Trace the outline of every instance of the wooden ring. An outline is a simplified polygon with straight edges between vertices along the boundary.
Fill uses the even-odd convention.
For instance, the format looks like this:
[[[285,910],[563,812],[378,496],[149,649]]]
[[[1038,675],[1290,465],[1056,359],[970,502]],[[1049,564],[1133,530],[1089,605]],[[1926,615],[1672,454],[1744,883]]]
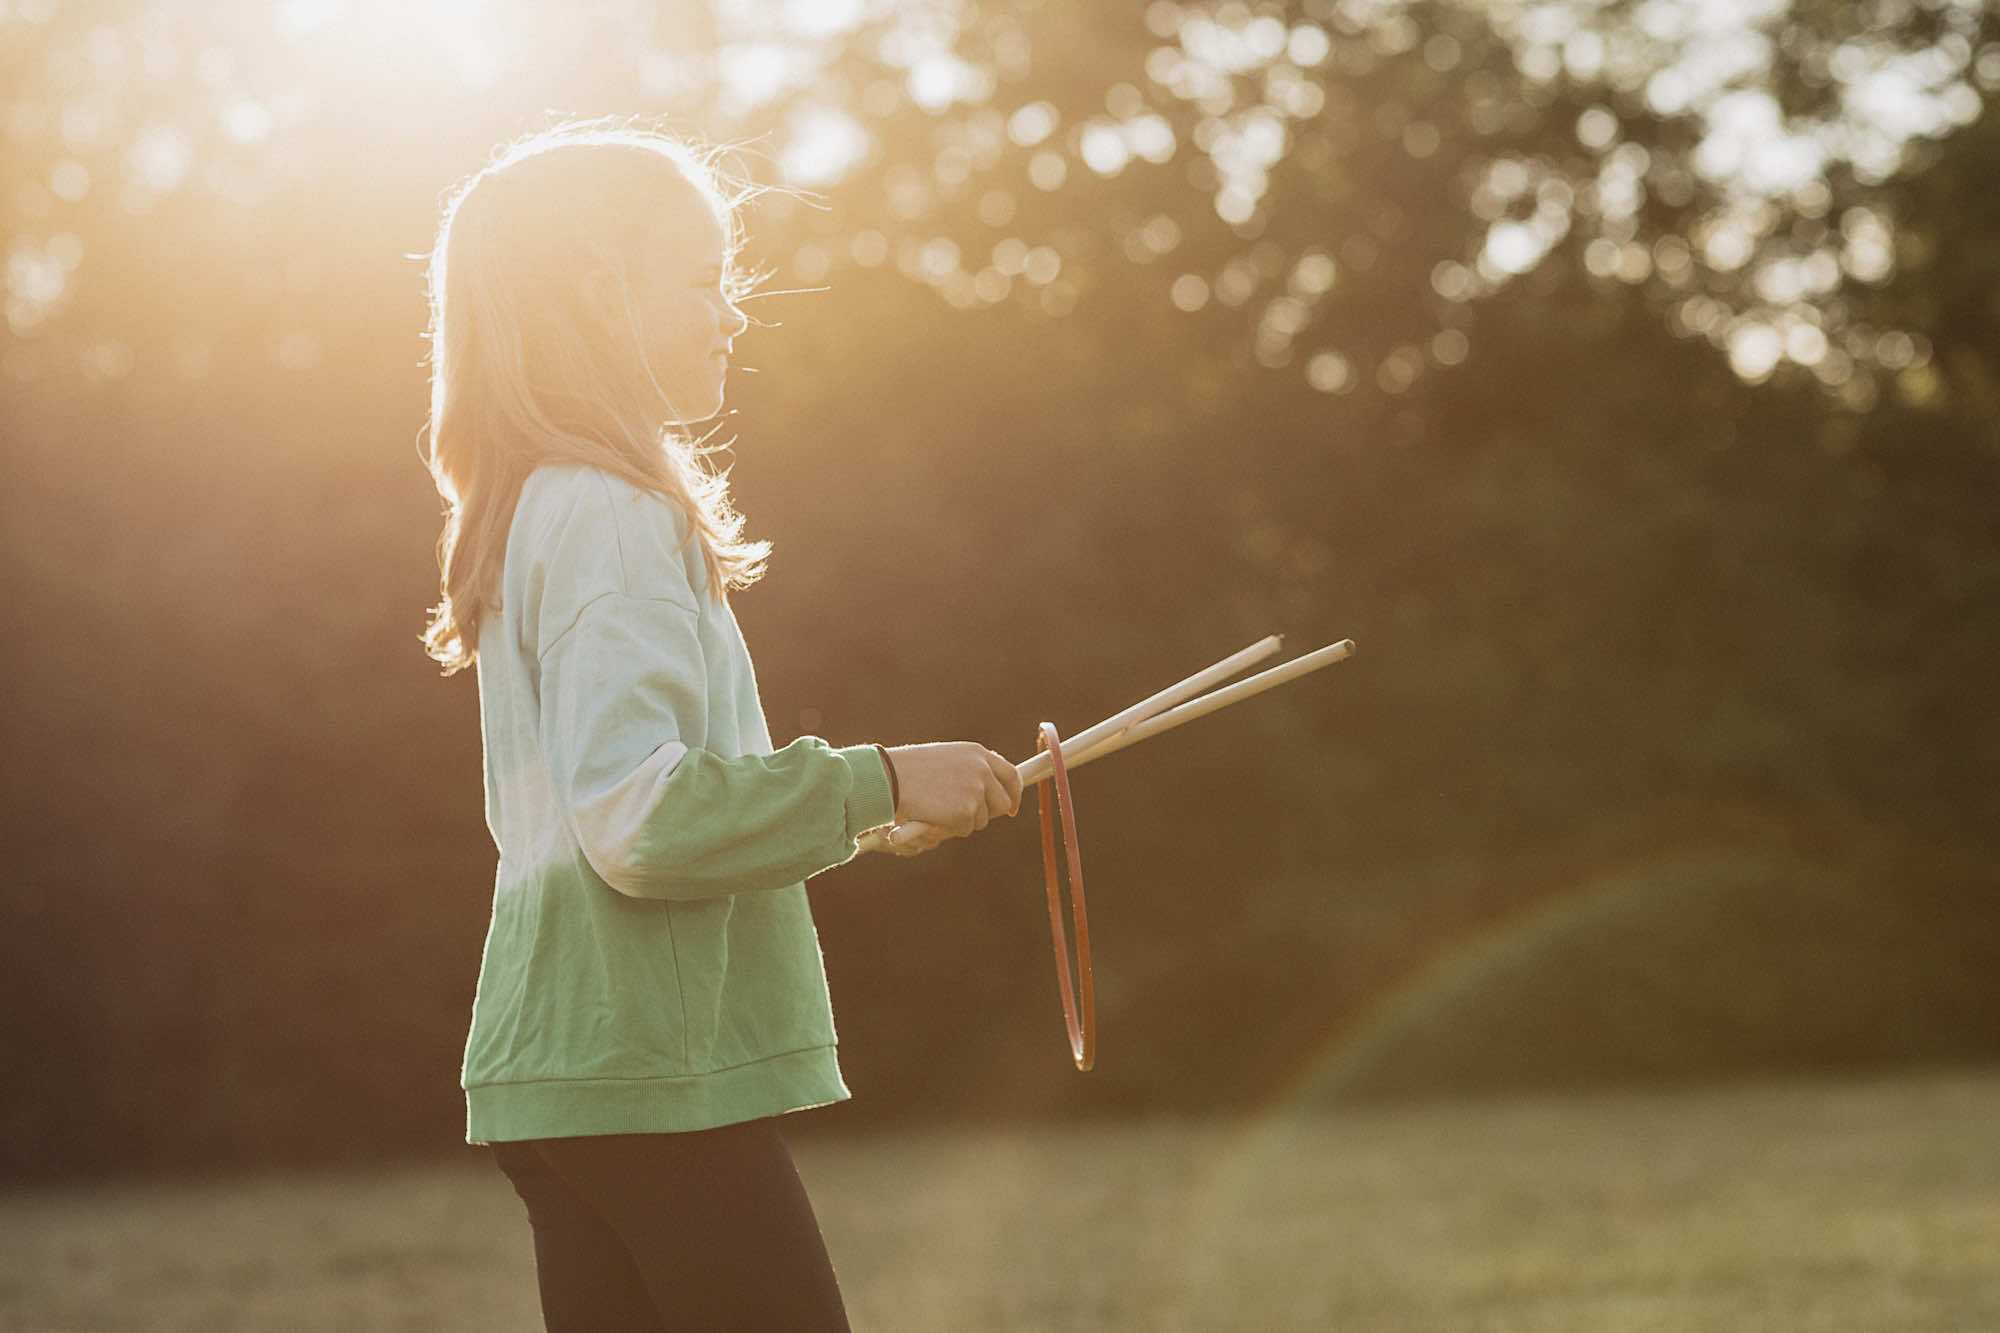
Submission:
[[[1059,988],[1073,1057],[1079,1071],[1089,1071],[1094,1065],[1095,1033],[1094,997],[1087,917],[1073,803],[1058,734],[1052,722],[1039,723],[1038,746],[1052,757],[1051,781],[1037,786],[1046,890]],[[1074,985],[1063,917],[1049,787],[1055,788],[1055,804],[1059,807],[1065,847],[1076,942]]]

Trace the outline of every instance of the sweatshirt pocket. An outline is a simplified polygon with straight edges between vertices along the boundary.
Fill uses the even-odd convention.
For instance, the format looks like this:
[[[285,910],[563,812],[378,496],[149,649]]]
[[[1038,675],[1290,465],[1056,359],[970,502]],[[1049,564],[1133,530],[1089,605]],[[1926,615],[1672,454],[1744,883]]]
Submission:
[[[733,1002],[757,1003],[757,996],[733,997],[730,987],[732,924],[738,913],[738,894],[712,898],[662,902],[663,916],[667,924],[679,982],[679,1007],[687,1071],[701,1074],[733,1062],[718,1057],[718,1037],[726,1026],[726,1006]]]
[[[834,1042],[833,1020],[817,938],[802,884],[782,889],[736,895],[735,910],[727,921],[726,972],[719,978],[709,1059],[711,1068],[732,1068],[800,1051],[828,1046]]]

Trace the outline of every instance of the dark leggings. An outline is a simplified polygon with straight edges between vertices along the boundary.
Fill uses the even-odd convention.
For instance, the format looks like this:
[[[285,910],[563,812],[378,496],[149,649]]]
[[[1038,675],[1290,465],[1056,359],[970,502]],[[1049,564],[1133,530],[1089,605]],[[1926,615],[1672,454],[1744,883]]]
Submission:
[[[848,1333],[849,1326],[833,1269],[802,1182],[772,1118],[701,1131],[577,1137],[494,1143],[495,1158],[527,1208],[533,1232],[542,1309],[548,1333],[680,1333],[684,1330],[795,1330],[799,1333]]]

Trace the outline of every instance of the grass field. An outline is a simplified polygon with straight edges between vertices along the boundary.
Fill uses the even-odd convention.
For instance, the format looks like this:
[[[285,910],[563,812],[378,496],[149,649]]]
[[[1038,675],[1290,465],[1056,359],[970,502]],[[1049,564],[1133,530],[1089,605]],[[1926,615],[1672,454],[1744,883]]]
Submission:
[[[1011,1132],[949,1132],[797,1144],[857,1330],[1476,1330],[1509,1333],[1768,1330],[1772,1333],[1964,1333],[2000,1329],[2000,1074],[1877,1081],[1746,1085],[1702,1091],[1473,1103]],[[365,1171],[13,1192],[0,1202],[0,1327],[12,1330],[410,1330],[527,1333],[539,1327],[527,1224],[504,1180],[474,1149],[439,1162]]]

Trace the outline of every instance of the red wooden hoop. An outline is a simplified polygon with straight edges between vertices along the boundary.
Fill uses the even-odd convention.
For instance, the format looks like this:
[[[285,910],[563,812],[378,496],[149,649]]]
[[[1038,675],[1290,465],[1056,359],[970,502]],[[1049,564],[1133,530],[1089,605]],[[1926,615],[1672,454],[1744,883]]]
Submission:
[[[1073,1058],[1079,1071],[1088,1071],[1094,1066],[1095,1018],[1088,926],[1073,803],[1058,734],[1052,722],[1039,723],[1038,748],[1051,754],[1051,781],[1037,787],[1046,888],[1055,959],[1060,991]],[[1076,941],[1074,984],[1063,919],[1049,787],[1055,787],[1055,804],[1059,807],[1067,862]]]

